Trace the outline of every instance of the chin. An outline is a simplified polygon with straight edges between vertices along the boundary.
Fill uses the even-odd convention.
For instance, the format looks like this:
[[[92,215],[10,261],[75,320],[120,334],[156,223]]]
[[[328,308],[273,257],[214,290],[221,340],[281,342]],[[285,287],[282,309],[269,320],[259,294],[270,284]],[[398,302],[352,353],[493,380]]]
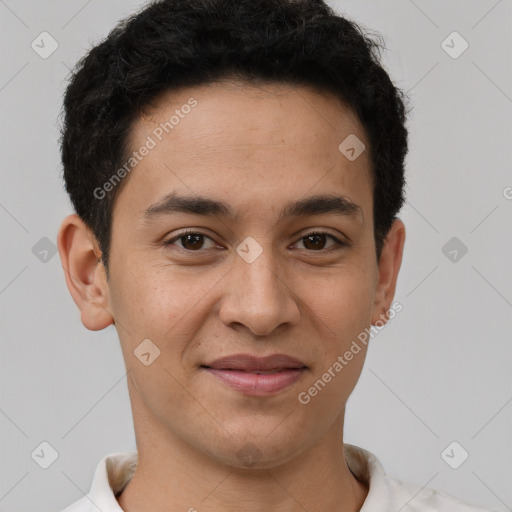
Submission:
[[[244,436],[236,436],[225,438],[224,442],[217,445],[215,452],[211,453],[211,446],[209,447],[210,455],[217,459],[222,463],[238,469],[268,469],[275,468],[288,462],[298,455],[305,447],[304,440],[297,435],[294,435],[289,429],[285,432],[271,434],[272,429],[265,429],[257,435],[248,435],[246,430]]]

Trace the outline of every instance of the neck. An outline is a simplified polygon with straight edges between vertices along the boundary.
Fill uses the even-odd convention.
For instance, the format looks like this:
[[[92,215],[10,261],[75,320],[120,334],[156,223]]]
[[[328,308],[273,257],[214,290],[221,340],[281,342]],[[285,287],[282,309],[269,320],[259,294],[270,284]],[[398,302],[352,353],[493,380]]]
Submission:
[[[137,468],[132,478],[117,499],[124,512],[173,512],[177,511],[220,512],[239,511],[242,507],[245,512],[305,512],[318,512],[333,511],[354,512],[360,510],[368,492],[368,483],[357,481],[345,462],[343,439],[343,414],[339,416],[319,442],[305,450],[298,446],[297,453],[277,463],[263,464],[266,468],[235,467],[217,459],[213,456],[192,446],[160,423],[143,408],[135,407],[134,422],[137,442],[138,460]]]

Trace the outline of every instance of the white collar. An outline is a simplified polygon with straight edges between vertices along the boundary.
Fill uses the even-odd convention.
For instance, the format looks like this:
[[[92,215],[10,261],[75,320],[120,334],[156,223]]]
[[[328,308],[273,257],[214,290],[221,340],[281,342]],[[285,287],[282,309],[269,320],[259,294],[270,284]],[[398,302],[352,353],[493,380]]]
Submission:
[[[380,462],[372,453],[359,447],[345,443],[344,448],[347,465],[353,474],[361,481],[368,485],[369,491],[360,512],[386,512],[390,510],[400,510],[404,512],[420,511],[483,512],[489,509],[477,508],[431,488],[392,478],[386,475]],[[136,450],[112,453],[104,457],[98,465],[94,475],[90,490],[86,495],[62,511],[67,512],[124,512],[117,501],[116,497],[128,483],[136,470],[138,455]]]

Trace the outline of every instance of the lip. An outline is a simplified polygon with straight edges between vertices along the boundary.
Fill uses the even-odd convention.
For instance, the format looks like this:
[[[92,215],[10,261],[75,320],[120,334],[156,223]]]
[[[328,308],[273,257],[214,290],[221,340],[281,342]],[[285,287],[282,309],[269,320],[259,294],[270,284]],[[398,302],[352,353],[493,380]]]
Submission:
[[[248,354],[235,354],[224,357],[202,365],[213,369],[230,370],[241,370],[247,372],[289,369],[295,369],[307,366],[301,361],[285,354],[274,354],[263,357],[259,357]]]
[[[264,357],[257,357],[250,354],[237,354],[221,358],[202,366],[203,369],[230,387],[244,394],[258,396],[264,396],[274,394],[290,386],[298,380],[307,369],[306,365],[299,360],[283,354],[275,354]],[[255,373],[273,371],[273,373]]]

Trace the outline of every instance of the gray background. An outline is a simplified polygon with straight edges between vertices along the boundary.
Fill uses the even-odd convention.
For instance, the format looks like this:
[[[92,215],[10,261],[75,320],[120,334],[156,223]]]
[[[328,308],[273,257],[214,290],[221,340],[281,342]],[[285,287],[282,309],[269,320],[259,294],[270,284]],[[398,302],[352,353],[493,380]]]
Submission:
[[[385,1],[355,0],[329,3],[346,16],[383,35],[388,49],[382,59],[395,84],[409,92],[414,109],[409,122],[411,148],[407,159],[408,201],[401,216],[408,228],[405,253],[395,298],[404,310],[373,339],[363,374],[348,404],[345,440],[374,452],[390,475],[436,488],[461,499],[501,511],[512,510],[512,382],[511,359],[512,305],[512,187],[512,87],[511,0],[451,1],[401,0]],[[142,2],[85,0],[0,0],[0,41],[3,55],[0,73],[1,145],[0,223],[2,234],[0,277],[1,350],[0,363],[0,511],[57,511],[88,492],[97,463],[107,453],[136,449],[122,357],[114,327],[94,333],[82,327],[79,312],[67,290],[59,257],[51,251],[62,218],[72,212],[60,176],[58,115],[67,72],[91,44],[98,42],[121,17],[138,9]],[[440,454],[454,440],[470,454],[458,469],[451,469]],[[42,469],[30,455],[45,440],[58,452],[58,459],[47,469]],[[30,47],[43,30],[49,32],[60,46],[45,60]],[[447,54],[441,43],[456,30],[470,45],[457,59]],[[442,248],[452,237],[456,237],[457,261]],[[447,39],[452,52],[461,49],[461,41]],[[456,448],[452,460],[459,458],[460,448]],[[469,251],[461,257],[462,243]]]

